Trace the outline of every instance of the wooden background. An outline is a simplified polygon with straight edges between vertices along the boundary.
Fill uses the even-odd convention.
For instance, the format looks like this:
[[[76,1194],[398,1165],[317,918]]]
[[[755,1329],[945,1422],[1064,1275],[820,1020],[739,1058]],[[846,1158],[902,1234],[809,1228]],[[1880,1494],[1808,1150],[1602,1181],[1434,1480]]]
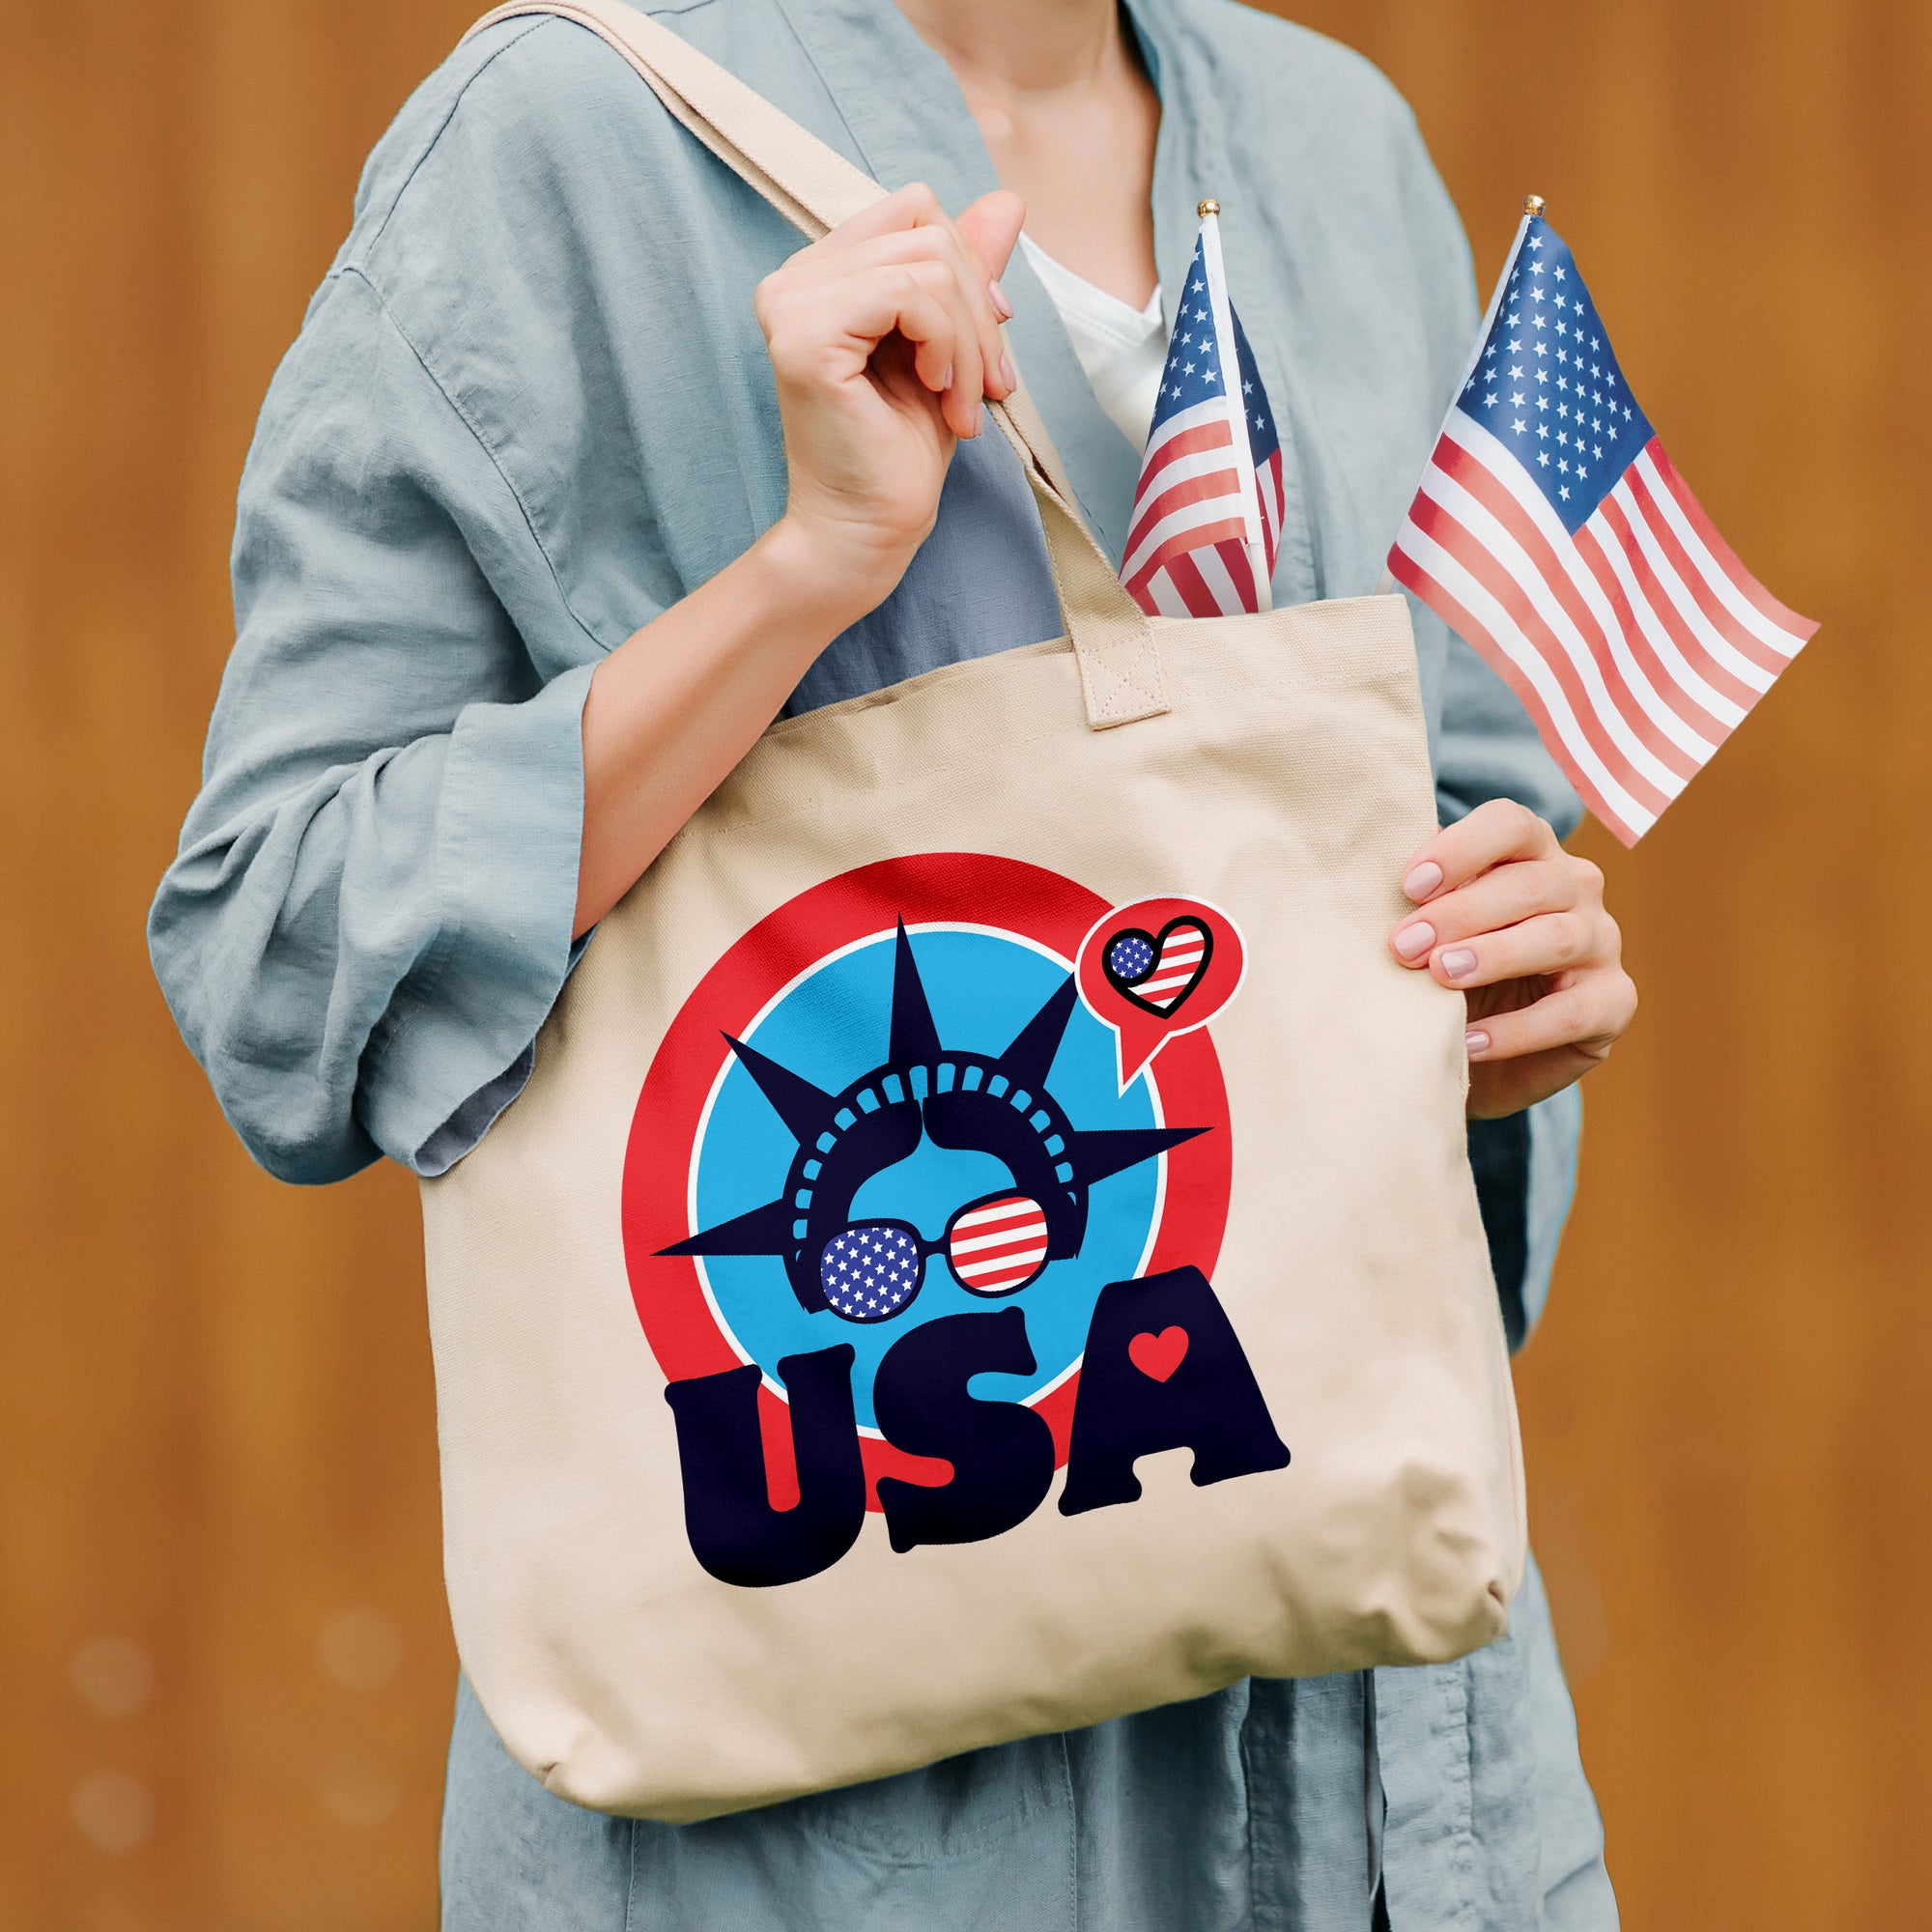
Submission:
[[[1781,596],[1827,626],[1774,696],[1634,859],[1594,833],[1646,1001],[1635,1034],[1592,1089],[1586,1174],[1549,1320],[1520,1370],[1536,1516],[1629,1925],[1698,1932],[1859,1932],[1932,1922],[1927,1647],[1932,1089],[1923,774],[1932,688],[1917,572],[1927,523],[1931,8],[1917,0],[1623,0],[1521,12],[1462,0],[1306,0],[1300,15],[1366,49],[1408,91],[1492,275],[1529,187],[1580,253],[1644,404],[1713,514]],[[235,481],[263,388],[344,228],[360,156],[469,17],[464,0],[0,0],[0,1926],[24,1932],[396,1932],[432,1926],[440,1767],[454,1667],[440,1591],[431,1391],[411,1186],[392,1171],[323,1194],[279,1188],[247,1166],[173,1032],[145,964],[141,916],[194,784],[200,737],[229,639],[225,560]]]

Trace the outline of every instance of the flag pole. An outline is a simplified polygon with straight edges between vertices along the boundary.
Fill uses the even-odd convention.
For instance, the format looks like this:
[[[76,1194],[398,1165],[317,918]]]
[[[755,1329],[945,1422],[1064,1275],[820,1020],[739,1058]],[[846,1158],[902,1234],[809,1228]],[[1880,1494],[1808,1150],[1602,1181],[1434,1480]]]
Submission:
[[[1548,205],[1543,197],[1532,192],[1524,197],[1520,224],[1480,326],[1468,358],[1459,378],[1444,417],[1444,426],[1479,364],[1487,342],[1533,222],[1544,216]],[[1385,563],[1373,595],[1392,595],[1399,587]]]
[[[1208,292],[1212,311],[1221,365],[1222,389],[1225,400],[1241,407],[1243,412],[1232,427],[1239,432],[1231,439],[1243,499],[1244,546],[1255,582],[1259,611],[1272,609],[1258,481],[1245,426],[1231,298],[1228,297],[1217,222],[1221,204],[1210,196],[1198,202],[1201,241],[1208,268]]]

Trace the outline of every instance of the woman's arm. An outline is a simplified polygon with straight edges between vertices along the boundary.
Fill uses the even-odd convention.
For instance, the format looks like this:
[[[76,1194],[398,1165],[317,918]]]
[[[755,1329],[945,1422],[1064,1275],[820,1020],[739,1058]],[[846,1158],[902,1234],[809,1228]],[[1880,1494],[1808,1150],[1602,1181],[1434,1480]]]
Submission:
[[[951,223],[928,189],[915,185],[879,203],[791,258],[760,286],[756,307],[774,366],[788,466],[785,516],[743,556],[631,638],[596,669],[583,714],[584,811],[575,926],[581,936],[615,903],[765,729],[819,651],[889,595],[931,527],[955,439],[980,433],[983,395],[1003,400],[1016,382],[999,335],[1006,300],[994,281],[1017,237],[1024,208],[1013,194],[990,193]]]

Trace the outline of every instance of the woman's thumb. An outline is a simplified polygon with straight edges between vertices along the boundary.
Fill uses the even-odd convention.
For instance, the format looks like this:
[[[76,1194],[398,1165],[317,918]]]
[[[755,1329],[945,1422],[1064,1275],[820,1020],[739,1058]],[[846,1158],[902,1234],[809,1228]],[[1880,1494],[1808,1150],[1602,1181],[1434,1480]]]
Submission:
[[[1025,204],[1019,195],[1008,189],[997,189],[980,198],[959,214],[955,224],[964,239],[980,259],[990,278],[1002,274],[1025,220]]]

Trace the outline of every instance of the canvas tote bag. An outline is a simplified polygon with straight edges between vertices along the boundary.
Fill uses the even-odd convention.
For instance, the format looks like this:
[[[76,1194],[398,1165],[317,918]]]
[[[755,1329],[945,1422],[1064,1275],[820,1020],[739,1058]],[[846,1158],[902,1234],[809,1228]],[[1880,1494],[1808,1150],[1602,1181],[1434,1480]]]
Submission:
[[[1246,1674],[1288,1676],[1453,1658],[1500,1635],[1524,1559],[1523,1497],[1509,1365],[1465,1151],[1463,999],[1390,958],[1402,865],[1436,824],[1406,606],[1387,596],[1183,623],[1144,617],[1091,540],[1036,412],[1020,398],[994,412],[1037,492],[1067,637],[957,665],[772,726],[602,924],[538,1039],[530,1083],[471,1154],[422,1189],[454,1628],[467,1672],[507,1748],[555,1793],[595,1808],[682,1822],[896,1772],[971,1748],[1207,1693]],[[611,40],[696,136],[813,237],[883,191],[665,28],[611,0],[499,11],[559,13]]]

